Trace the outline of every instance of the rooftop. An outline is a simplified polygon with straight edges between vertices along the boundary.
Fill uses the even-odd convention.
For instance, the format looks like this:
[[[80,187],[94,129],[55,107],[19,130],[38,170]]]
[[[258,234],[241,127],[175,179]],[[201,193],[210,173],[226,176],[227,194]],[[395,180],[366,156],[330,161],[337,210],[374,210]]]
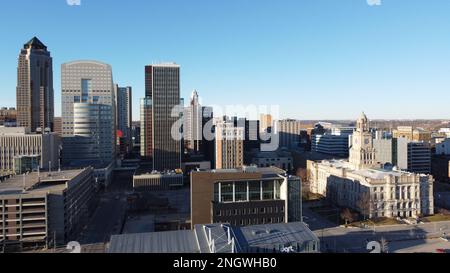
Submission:
[[[34,49],[38,49],[47,50],[47,47],[36,37],[34,37],[24,45],[24,48],[27,49],[31,48]]]
[[[86,169],[79,169],[77,170],[70,170],[58,172],[34,172],[27,175],[18,175],[6,180],[2,183],[0,183],[0,195],[11,194],[20,194],[24,192],[24,187],[26,190],[26,192],[36,192],[54,190],[63,190],[66,186],[66,182],[69,181],[77,176],[82,173]]]
[[[403,175],[415,175],[415,174],[395,169],[371,168],[364,169],[358,170],[349,162],[345,160],[332,160],[324,160],[317,163],[325,166],[334,168],[339,169],[345,169],[349,172],[360,176],[372,179],[379,180],[383,179],[388,176],[392,176],[399,177]]]

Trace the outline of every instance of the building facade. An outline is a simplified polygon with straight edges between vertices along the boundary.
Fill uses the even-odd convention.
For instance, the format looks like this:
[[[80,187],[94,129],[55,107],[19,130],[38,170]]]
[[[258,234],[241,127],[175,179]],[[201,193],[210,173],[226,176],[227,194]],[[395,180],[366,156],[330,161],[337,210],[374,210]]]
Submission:
[[[29,128],[19,127],[21,128],[14,127],[8,128],[4,127],[0,127],[0,176],[8,176],[16,174],[16,168],[15,164],[17,163],[16,159],[26,156],[38,157],[39,162],[38,167],[48,170],[50,168],[55,169],[59,168],[60,161],[60,150],[61,140],[59,136],[53,133],[45,133],[41,134],[31,133]]]
[[[215,130],[215,169],[228,169],[239,168],[243,166],[244,154],[244,128],[240,127],[235,127],[233,123],[224,122],[216,123]]]
[[[358,211],[362,214],[371,218],[382,217],[403,217],[408,218],[434,214],[433,177],[429,175],[418,174],[383,168],[378,164],[367,117],[363,114],[358,121],[357,131],[353,134],[349,161],[343,160],[328,160],[317,162],[309,161],[307,167],[311,192],[325,196],[334,203],[343,207],[348,207]]]
[[[411,126],[400,126],[395,130],[393,130],[393,138],[405,138],[410,141],[417,142],[430,142],[432,138],[432,133],[421,128],[414,128]]]
[[[237,226],[243,226],[261,224],[283,223],[301,221],[302,217],[301,190],[301,182],[298,177],[286,175],[285,171],[274,167],[270,168],[245,167],[241,169],[196,171],[191,172],[191,214],[192,228],[197,224],[226,223]]]
[[[17,108],[17,120],[18,126],[29,128],[34,133],[39,127],[42,131],[48,128],[53,131],[54,107],[53,72],[52,65],[52,58],[47,48],[38,38],[35,37],[26,43],[21,51],[18,59],[17,88],[16,92]]]
[[[14,177],[0,184],[0,245],[7,247],[11,245],[25,247],[29,246],[34,247],[39,244],[51,247],[55,245],[60,246],[75,238],[78,233],[87,222],[93,209],[94,192],[93,173],[92,167],[87,169],[48,173],[43,172]]]
[[[182,149],[181,142],[181,131],[176,132],[178,139],[173,136],[172,131],[174,127],[180,122],[181,113],[180,84],[180,66],[175,64],[161,64],[145,66],[145,90],[146,96],[141,105],[141,156],[153,162],[153,170],[161,171],[181,169],[181,153]],[[181,123],[179,127],[183,128]]]
[[[116,103],[111,66],[106,64],[94,61],[77,61],[73,62],[62,64],[62,122],[63,150],[63,161],[64,165],[74,167],[94,166],[97,168],[102,168],[114,161],[115,157],[116,139],[116,124],[115,111]]]
[[[294,120],[289,119],[285,120],[282,120],[276,121],[276,128],[275,133],[279,135],[279,147],[282,148],[282,147],[287,148],[294,148],[299,147],[300,143],[301,122],[297,120]]]
[[[132,87],[120,87],[116,85],[115,87],[116,93],[117,103],[116,108],[117,128],[122,135],[118,136],[120,146],[124,146],[125,150],[121,149],[121,152],[127,153],[131,151],[132,147],[132,94]]]
[[[410,141],[405,138],[398,138],[397,141],[397,151],[398,157],[396,166],[403,170],[416,173],[424,173],[428,174],[431,173],[431,148],[429,142],[424,142]]]

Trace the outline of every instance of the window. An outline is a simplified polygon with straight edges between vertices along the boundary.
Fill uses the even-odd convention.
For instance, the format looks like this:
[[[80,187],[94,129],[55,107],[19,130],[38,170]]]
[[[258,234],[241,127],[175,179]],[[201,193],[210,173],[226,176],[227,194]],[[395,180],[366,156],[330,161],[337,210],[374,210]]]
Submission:
[[[221,202],[233,202],[233,183],[221,183]]]
[[[247,183],[245,182],[238,182],[236,183],[235,184],[235,201],[237,202],[241,202],[248,201],[247,198]]]
[[[267,182],[263,182],[263,200],[273,200],[274,198],[274,182],[272,181],[265,181]]]
[[[260,182],[258,181],[250,181],[249,184],[249,191],[250,201],[260,201],[261,199],[261,193]]]

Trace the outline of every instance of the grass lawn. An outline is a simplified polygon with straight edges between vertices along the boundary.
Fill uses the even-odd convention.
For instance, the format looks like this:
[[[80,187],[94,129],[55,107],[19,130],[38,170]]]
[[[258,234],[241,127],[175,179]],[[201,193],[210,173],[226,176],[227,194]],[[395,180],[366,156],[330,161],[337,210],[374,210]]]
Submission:
[[[364,221],[359,222],[355,222],[350,225],[352,226],[359,227],[363,224],[365,224],[369,226],[381,226],[394,225],[403,224],[403,223],[395,219],[389,218],[375,218],[377,219],[372,219]]]
[[[424,222],[435,222],[450,221],[450,215],[438,214],[435,215],[427,217],[420,219]]]

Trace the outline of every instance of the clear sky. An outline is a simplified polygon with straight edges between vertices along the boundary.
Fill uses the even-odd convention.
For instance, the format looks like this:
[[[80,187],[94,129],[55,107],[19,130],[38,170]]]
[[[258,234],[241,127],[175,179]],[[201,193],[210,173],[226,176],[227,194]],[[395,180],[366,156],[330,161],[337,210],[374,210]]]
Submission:
[[[144,96],[144,65],[173,60],[182,66],[182,97],[189,98],[192,89],[197,89],[205,104],[281,105],[281,117],[304,119],[355,119],[363,109],[370,118],[450,118],[450,0],[382,0],[380,5],[368,5],[367,0],[130,0],[81,0],[81,6],[69,6],[66,0],[15,0],[2,2],[0,8],[0,106],[15,106],[16,69],[19,50],[32,36],[38,36],[48,47],[54,59],[54,78],[56,114],[60,115],[60,65],[65,62],[80,59],[92,59],[112,64],[114,79],[120,86],[131,85],[134,89],[134,120],[139,119],[139,98]]]

